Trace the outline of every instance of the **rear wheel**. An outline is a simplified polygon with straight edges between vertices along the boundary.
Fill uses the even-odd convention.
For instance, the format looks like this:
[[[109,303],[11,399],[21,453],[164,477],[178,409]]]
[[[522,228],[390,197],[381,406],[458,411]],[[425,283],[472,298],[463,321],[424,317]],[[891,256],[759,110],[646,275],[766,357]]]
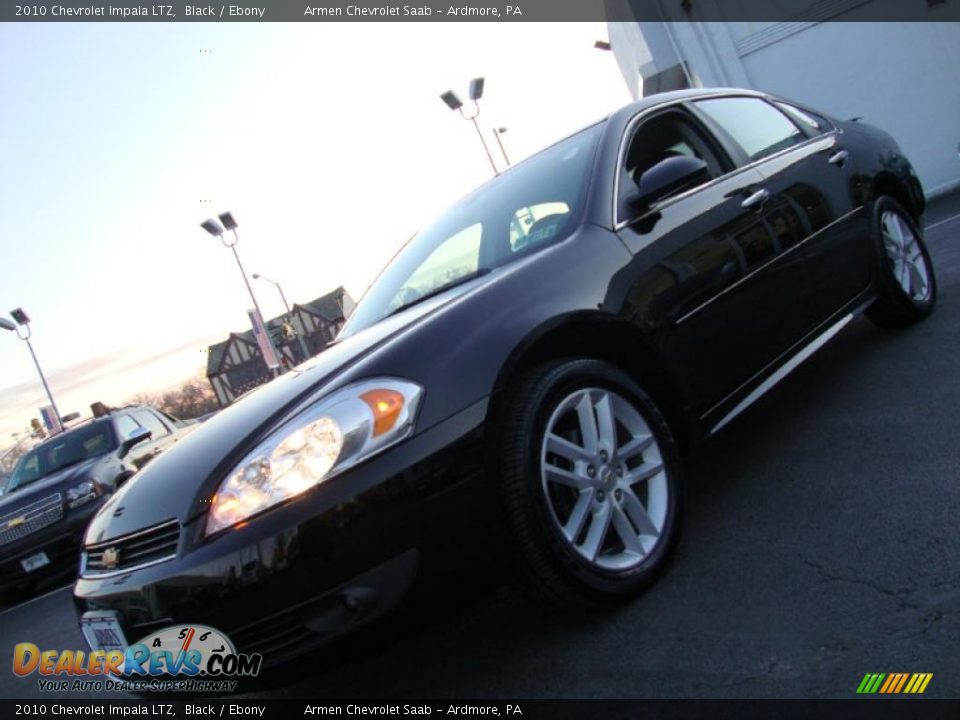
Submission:
[[[675,443],[667,423],[649,396],[629,377],[613,366],[594,360],[570,360],[537,368],[512,387],[512,398],[506,410],[500,456],[500,470],[507,515],[527,576],[553,596],[597,604],[615,602],[635,596],[653,581],[662,568],[675,541],[679,526],[679,465]]]
[[[881,257],[878,299],[865,313],[873,322],[881,327],[896,328],[917,322],[932,313],[936,299],[936,282],[932,263],[919,227],[910,215],[893,198],[881,197],[876,204],[874,214],[875,235]]]

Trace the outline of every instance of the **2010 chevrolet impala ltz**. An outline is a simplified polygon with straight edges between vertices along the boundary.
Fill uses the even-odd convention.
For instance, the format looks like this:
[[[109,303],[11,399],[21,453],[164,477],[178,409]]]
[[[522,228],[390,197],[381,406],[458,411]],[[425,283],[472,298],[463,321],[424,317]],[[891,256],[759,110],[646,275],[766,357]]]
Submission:
[[[408,242],[374,282],[330,349],[221,412],[147,467],[108,501],[89,524],[75,598],[79,610],[129,641],[174,622],[207,623],[229,634],[241,652],[261,652],[273,664],[367,623],[394,606],[424,580],[488,554],[495,534],[533,581],[556,596],[597,605],[630,599],[655,579],[676,540],[681,514],[681,459],[698,440],[716,433],[859,313],[888,328],[920,321],[935,307],[936,279],[921,231],[923,189],[893,138],[863,122],[841,121],[794,103],[746,90],[690,90],[646,98],[544,150],[473,192]]]

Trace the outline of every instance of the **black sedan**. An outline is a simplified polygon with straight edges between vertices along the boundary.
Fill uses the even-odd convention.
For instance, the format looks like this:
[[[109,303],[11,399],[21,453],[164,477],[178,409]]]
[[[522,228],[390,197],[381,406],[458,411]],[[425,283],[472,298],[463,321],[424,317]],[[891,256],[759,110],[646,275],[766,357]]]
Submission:
[[[76,575],[83,534],[90,519],[111,493],[134,475],[137,470],[187,432],[189,428],[182,422],[146,406],[132,406],[112,411],[52,437],[28,451],[18,461],[5,492],[0,499],[0,592],[36,586],[43,582]]]
[[[206,623],[226,632],[241,651],[262,653],[275,663],[371,621],[426,579],[468,566],[503,537],[533,583],[554,595],[599,606],[631,598],[656,579],[677,537],[681,514],[681,456],[721,429],[861,312],[885,328],[912,324],[932,312],[936,295],[934,272],[919,229],[925,199],[912,167],[892,137],[861,122],[840,121],[800,105],[753,92],[708,90],[662,94],[635,103],[521,163],[468,196],[412,239],[375,281],[330,349],[221,412],[107,501],[89,527],[75,600],[86,620],[131,641],[171,623]]]

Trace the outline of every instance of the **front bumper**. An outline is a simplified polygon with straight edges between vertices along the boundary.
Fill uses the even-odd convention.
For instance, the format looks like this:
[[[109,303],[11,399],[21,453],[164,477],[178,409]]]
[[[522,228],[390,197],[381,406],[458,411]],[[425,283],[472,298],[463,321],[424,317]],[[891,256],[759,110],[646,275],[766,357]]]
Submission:
[[[12,543],[0,546],[0,593],[19,587],[61,579],[71,579],[77,575],[79,555],[85,530],[89,522],[108,497],[104,495],[75,509],[65,509],[65,517]],[[20,561],[41,552],[45,553],[50,563],[30,572],[25,571]]]
[[[483,480],[482,425],[487,406],[485,400],[286,504],[207,540],[202,537],[205,514],[183,525],[175,560],[104,577],[79,577],[73,595],[79,612],[114,610],[127,640],[133,642],[167,626],[183,623],[207,624],[227,634],[240,652],[263,654],[265,666],[277,664],[368,623],[401,602],[418,574],[460,559],[465,538],[473,538],[482,514]]]

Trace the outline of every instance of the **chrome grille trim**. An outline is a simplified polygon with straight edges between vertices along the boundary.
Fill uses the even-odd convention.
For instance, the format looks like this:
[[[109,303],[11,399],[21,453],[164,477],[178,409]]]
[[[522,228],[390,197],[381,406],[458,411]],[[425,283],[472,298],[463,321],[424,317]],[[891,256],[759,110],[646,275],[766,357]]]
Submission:
[[[47,497],[29,504],[19,509],[0,517],[0,546],[7,545],[55,523],[61,520],[63,516],[62,494],[55,493]],[[23,522],[12,526],[8,524],[16,521],[23,517]]]
[[[99,578],[125,574],[135,570],[165,562],[175,558],[180,534],[180,526],[178,520],[172,519],[136,532],[84,546],[82,554],[80,572],[81,576]],[[118,563],[115,567],[106,567],[103,563],[103,554],[109,549],[115,550],[119,554]]]

